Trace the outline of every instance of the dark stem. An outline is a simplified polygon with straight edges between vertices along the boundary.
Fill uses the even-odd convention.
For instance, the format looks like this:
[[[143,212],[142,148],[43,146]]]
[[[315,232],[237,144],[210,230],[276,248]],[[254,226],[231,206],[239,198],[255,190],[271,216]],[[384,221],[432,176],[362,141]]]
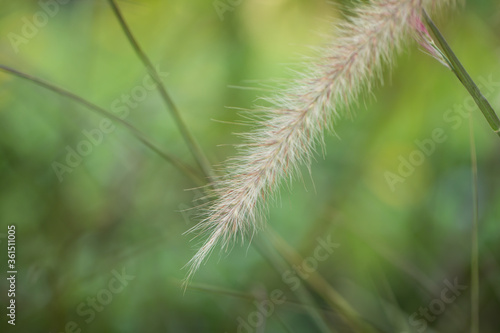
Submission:
[[[155,68],[134,37],[125,20],[114,0],[109,0],[109,3],[115,15],[119,22],[122,29],[135,52],[148,71],[149,74],[156,83],[163,101],[172,114],[180,132],[199,166],[209,181],[213,181],[214,175],[209,162],[196,141],[189,131],[179,112],[177,107],[168,93]]]
[[[37,78],[6,66],[0,64],[0,70],[2,70],[17,77],[27,80],[37,85],[73,100],[91,110],[120,124],[126,128],[140,141],[147,147],[156,153],[168,162],[170,163],[195,182],[196,184],[200,184],[201,178],[197,173],[197,172],[177,158],[164,152],[148,140],[139,130],[129,123],[100,107],[75,94],[56,86],[41,80]]]
[[[434,35],[449,63],[453,72],[468,91],[488,122],[490,126],[497,135],[500,136],[500,120],[491,105],[483,95],[477,86],[452,50],[439,30],[424,9],[423,15],[427,23]]]

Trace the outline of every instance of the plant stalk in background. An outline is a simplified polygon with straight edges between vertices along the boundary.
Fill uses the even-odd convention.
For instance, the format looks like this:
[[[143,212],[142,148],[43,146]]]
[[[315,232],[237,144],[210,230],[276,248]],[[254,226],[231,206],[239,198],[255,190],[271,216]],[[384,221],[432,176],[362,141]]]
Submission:
[[[166,89],[157,71],[147,55],[142,49],[132,33],[119,8],[114,0],[108,0],[113,12],[119,23],[123,31],[134,51],[146,68],[150,76],[155,82],[161,97],[167,107],[170,111],[183,138],[194,158],[207,179],[210,180],[213,178],[213,172],[208,160],[202,151],[199,145],[188,129],[176,105]]]

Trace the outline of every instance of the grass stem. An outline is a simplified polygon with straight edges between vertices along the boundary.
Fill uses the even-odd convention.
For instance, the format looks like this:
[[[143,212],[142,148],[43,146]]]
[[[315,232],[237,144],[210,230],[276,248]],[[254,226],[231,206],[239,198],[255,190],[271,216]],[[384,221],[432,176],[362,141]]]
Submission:
[[[478,181],[477,158],[476,148],[474,136],[473,122],[471,117],[469,124],[470,124],[470,135],[471,157],[472,181],[473,207],[473,220],[471,240],[471,333],[479,333],[479,259],[478,236],[478,225],[479,215],[478,211],[479,207],[478,190]]]
[[[209,181],[212,181],[214,176],[213,171],[207,158],[194,138],[189,131],[175,103],[168,93],[156,69],[133,35],[124,18],[119,8],[114,0],[108,0],[109,3],[123,31],[132,47],[139,58],[146,68],[149,74],[156,84],[163,101],[171,112],[180,132],[199,166]]]
[[[463,66],[439,30],[425,10],[424,9],[423,15],[427,23],[441,48],[443,53],[446,57],[449,65],[454,73],[470,94],[488,122],[490,126],[497,135],[500,136],[500,120],[492,107]]]
[[[332,307],[332,309],[336,310],[342,319],[354,332],[373,333],[377,332],[377,330],[364,320],[340,293],[335,290],[317,271],[313,271],[305,281],[310,287]],[[269,228],[268,231],[269,239],[273,246],[288,263],[292,267],[301,266],[304,261],[304,259],[297,253],[279,236]]]
[[[75,94],[49,83],[30,75],[4,65],[0,65],[0,70],[15,76],[19,78],[27,80],[33,83],[70,99],[82,105],[91,110],[120,124],[126,128],[140,141],[147,147],[156,153],[165,160],[171,164],[197,184],[202,182],[201,177],[198,172],[174,156],[164,152],[150,141],[136,128],[133,125],[98,106]]]

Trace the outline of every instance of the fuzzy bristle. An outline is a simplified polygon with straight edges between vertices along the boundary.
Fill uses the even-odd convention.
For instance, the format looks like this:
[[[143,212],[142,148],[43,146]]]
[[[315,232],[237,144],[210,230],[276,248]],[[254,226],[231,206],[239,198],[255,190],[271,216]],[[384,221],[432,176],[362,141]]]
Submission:
[[[238,156],[225,163],[226,174],[212,185],[214,199],[205,210],[205,218],[194,230],[208,235],[208,239],[189,263],[188,281],[218,243],[226,248],[236,237],[255,232],[263,219],[262,213],[270,196],[274,195],[282,182],[299,171],[300,166],[309,165],[315,153],[315,148],[322,142],[325,128],[331,128],[336,119],[350,112],[350,107],[356,103],[363,93],[370,92],[374,84],[382,80],[383,70],[393,65],[395,56],[411,38],[413,30],[412,18],[420,17],[423,6],[432,11],[441,5],[450,5],[454,1],[418,0],[380,0],[357,5],[352,18],[334,26],[335,36],[328,45],[321,50],[318,59],[308,67],[299,78],[266,100],[271,106],[264,109],[265,118],[258,121],[258,129],[245,135],[246,144],[241,147]]]

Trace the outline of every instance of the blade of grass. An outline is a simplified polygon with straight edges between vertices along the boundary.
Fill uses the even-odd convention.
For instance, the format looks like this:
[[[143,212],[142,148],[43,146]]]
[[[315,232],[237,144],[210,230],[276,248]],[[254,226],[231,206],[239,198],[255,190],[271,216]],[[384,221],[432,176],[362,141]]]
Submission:
[[[221,295],[230,296],[236,298],[243,299],[249,301],[254,301],[256,300],[255,296],[250,293],[246,293],[242,292],[219,287],[209,285],[205,284],[196,283],[192,283],[186,288],[189,290],[211,293]],[[309,304],[304,304],[296,301],[290,300],[284,300],[284,304],[295,307],[303,309],[310,308],[314,308],[314,306]],[[321,311],[327,313],[334,313],[331,309],[324,307],[317,307],[317,309]],[[177,286],[182,286],[184,282],[177,280],[173,280]]]
[[[258,251],[269,263],[278,273],[282,276],[288,268],[285,263],[283,263],[281,259],[274,251],[270,251],[265,249],[265,245],[257,238],[252,244]],[[318,313],[315,306],[307,306],[306,309],[312,320],[316,325],[321,332],[326,333],[335,333],[336,331],[332,328],[330,328],[324,317]],[[314,304],[315,303],[314,299],[310,293],[309,290],[301,286],[301,287],[293,291],[298,298],[302,301],[304,305]]]
[[[202,182],[201,177],[195,170],[174,156],[163,151],[148,140],[139,130],[129,123],[100,107],[73,93],[37,78],[4,65],[0,65],[0,70],[19,78],[24,79],[44,88],[66,97],[84,106],[89,109],[118,123],[126,128],[141,142],[147,147],[171,164],[197,184]]]
[[[391,326],[391,330],[395,332],[406,332],[410,331],[410,327],[408,321],[408,314],[403,312],[392,287],[388,280],[386,275],[383,270],[379,266],[379,277],[378,279],[382,289],[380,295],[377,300],[382,310]],[[378,285],[375,282],[374,285]]]
[[[157,71],[150,60],[142,49],[137,41],[134,37],[123,16],[119,8],[114,0],[108,0],[109,3],[120,25],[130,44],[139,58],[146,68],[149,74],[156,84],[162,98],[165,104],[170,111],[177,125],[180,132],[199,166],[210,182],[214,177],[213,171],[208,160],[194,138],[191,134],[182,118],[176,105],[168,93]]]
[[[312,271],[305,282],[334,309],[339,313],[344,322],[352,328],[354,332],[363,332],[372,333],[377,332],[377,330],[364,321],[360,316],[350,305],[317,271]],[[295,265],[300,266],[305,260],[297,253],[277,234],[269,228],[268,229],[269,239],[275,248],[280,254],[292,267]]]
[[[500,120],[492,107],[488,101],[483,95],[477,86],[463,66],[437,27],[424,9],[423,15],[427,23],[441,48],[443,53],[446,57],[449,65],[454,73],[472,97],[493,130],[500,137]]]
[[[290,329],[284,320],[277,314],[275,314],[275,316],[277,320],[282,326],[285,331],[285,332],[292,333],[293,333],[292,329]]]
[[[245,293],[217,287],[206,285],[201,284],[191,283],[187,288],[191,290],[215,294],[216,295],[224,295],[232,297],[249,301],[256,301],[255,296],[249,293]],[[292,331],[287,325],[285,321],[278,315],[275,311],[272,315],[276,320],[278,322],[282,325],[284,330],[291,333]],[[284,303],[289,305],[298,306],[303,309],[310,306],[295,302],[285,300]],[[182,286],[182,281],[174,280],[173,281],[177,286]],[[324,309],[324,311],[331,311],[328,309]]]
[[[425,292],[427,296],[432,297],[440,292],[442,288],[437,284],[428,276],[414,263],[403,256],[394,249],[380,241],[375,240],[372,236],[368,234],[363,230],[354,224],[344,223],[342,224],[356,237],[357,237],[373,250],[376,255],[383,259],[415,281]],[[460,321],[460,325],[462,325],[462,318],[465,318],[464,313],[454,302],[450,307],[449,311],[457,318],[456,322]]]
[[[478,236],[478,222],[479,218],[478,213],[479,204],[478,193],[478,181],[477,158],[476,148],[474,135],[473,122],[471,117],[469,122],[470,126],[470,136],[471,158],[472,180],[473,208],[473,220],[471,240],[471,309],[471,333],[479,333],[479,259]]]
[[[498,303],[500,300],[500,264],[495,257],[498,253],[493,250],[487,248],[487,250],[482,252],[483,260],[485,261],[484,266],[492,268],[486,272],[485,277],[488,284],[496,298]]]

